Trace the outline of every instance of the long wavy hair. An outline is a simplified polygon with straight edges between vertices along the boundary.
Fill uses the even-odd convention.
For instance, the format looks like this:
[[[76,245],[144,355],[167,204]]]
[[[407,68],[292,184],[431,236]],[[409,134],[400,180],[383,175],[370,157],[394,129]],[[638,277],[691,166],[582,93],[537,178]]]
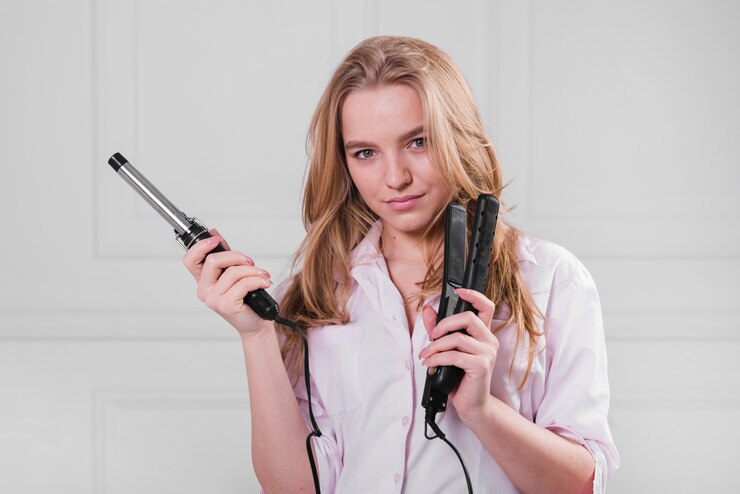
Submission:
[[[432,164],[445,182],[451,185],[449,201],[461,204],[468,211],[468,229],[472,228],[476,199],[482,193],[495,195],[502,204],[495,236],[486,296],[498,306],[505,303],[510,309],[508,320],[491,330],[495,332],[515,321],[517,348],[524,338],[528,344],[528,365],[520,386],[524,385],[531,371],[539,335],[536,318],[543,316],[536,306],[519,267],[516,254],[520,231],[506,223],[504,217],[508,211],[501,195],[503,189],[501,169],[493,147],[486,134],[471,92],[463,76],[448,56],[438,48],[421,40],[405,37],[378,36],[364,40],[354,48],[338,66],[326,88],[314,113],[307,136],[308,168],[305,178],[302,214],[306,235],[292,259],[290,279],[280,303],[282,317],[295,321],[305,332],[314,327],[349,323],[347,303],[352,285],[351,270],[351,252],[366,235],[378,217],[364,202],[352,181],[346,164],[341,129],[342,104],[350,92],[388,85],[407,85],[416,91],[421,99],[428,150]],[[444,211],[442,207],[425,230],[422,239],[427,270],[416,296],[418,310],[426,298],[441,291]],[[282,349],[284,361],[299,375],[302,361],[301,340],[295,333],[278,326],[284,338]]]

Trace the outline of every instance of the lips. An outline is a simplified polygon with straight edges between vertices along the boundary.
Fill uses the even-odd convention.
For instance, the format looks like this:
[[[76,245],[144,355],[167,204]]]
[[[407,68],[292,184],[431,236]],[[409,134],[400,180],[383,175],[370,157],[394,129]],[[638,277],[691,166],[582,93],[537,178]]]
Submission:
[[[395,198],[388,201],[389,203],[398,202],[405,202],[411,199],[413,199],[421,197],[421,193],[420,195],[409,195],[398,198]]]
[[[424,194],[419,195],[411,195],[395,198],[387,202],[390,208],[396,211],[403,211],[414,207],[418,203],[420,199]]]

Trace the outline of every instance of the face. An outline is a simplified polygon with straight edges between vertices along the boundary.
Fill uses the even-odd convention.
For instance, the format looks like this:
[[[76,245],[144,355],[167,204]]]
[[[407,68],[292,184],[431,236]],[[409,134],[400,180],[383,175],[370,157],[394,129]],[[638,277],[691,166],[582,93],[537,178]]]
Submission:
[[[373,89],[354,91],[346,97],[342,110],[342,133],[346,160],[351,177],[361,196],[369,207],[383,220],[384,227],[383,236],[390,234],[406,237],[419,237],[438,212],[446,206],[449,189],[432,165],[427,150],[421,101],[416,91],[406,85],[391,85]]]

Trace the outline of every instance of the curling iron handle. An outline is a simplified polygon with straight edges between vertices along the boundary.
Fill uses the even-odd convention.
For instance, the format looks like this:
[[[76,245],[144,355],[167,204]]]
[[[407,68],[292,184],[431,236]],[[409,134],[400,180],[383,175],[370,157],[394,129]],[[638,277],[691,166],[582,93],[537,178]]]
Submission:
[[[277,316],[279,312],[278,304],[275,301],[265,290],[260,288],[260,289],[250,292],[245,296],[244,301],[257,315],[266,320],[274,320]],[[206,254],[206,257],[211,254],[217,252],[225,252],[226,250],[220,244]],[[209,232],[205,232],[198,241],[208,238],[212,236]]]

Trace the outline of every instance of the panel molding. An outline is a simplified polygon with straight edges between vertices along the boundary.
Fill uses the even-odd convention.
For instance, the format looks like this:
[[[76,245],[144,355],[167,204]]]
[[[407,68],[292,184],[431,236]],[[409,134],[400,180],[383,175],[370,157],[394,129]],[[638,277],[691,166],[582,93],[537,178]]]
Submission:
[[[632,390],[624,392],[612,392],[610,402],[610,411],[634,411],[679,410],[683,411],[692,410],[706,410],[710,411],[723,410],[740,410],[740,389],[734,390],[693,387],[687,388],[673,388],[665,386],[641,390]]]
[[[237,336],[232,328],[216,314],[204,309],[203,311],[86,311],[51,311],[47,312],[23,311],[10,311],[0,314],[0,341],[38,341],[71,340],[114,341],[118,340],[137,341],[162,340],[236,340]],[[606,340],[623,342],[666,341],[740,341],[740,312],[732,310],[671,312],[661,311],[604,311]]]
[[[621,310],[619,311],[605,311],[603,315],[607,341],[631,342],[662,341],[700,341],[704,342],[721,341],[740,341],[740,312],[735,310],[705,311],[656,311]]]
[[[147,239],[163,237],[169,227],[151,209],[141,214],[143,200],[106,165],[108,158],[115,152],[121,151],[136,167],[139,162],[140,152],[137,136],[138,106],[137,86],[139,62],[137,58],[138,1],[122,2],[99,0],[93,3],[92,28],[93,103],[94,137],[93,164],[94,190],[93,201],[95,212],[93,258],[98,259],[133,259],[170,257],[178,251],[165,242],[147,242]],[[287,259],[304,236],[300,215],[282,217],[266,214],[267,208],[253,214],[227,213],[216,216],[220,231],[239,231],[245,220],[249,221],[249,243],[251,252],[263,259]],[[167,183],[162,183],[143,167],[139,170],[168,195]]]
[[[93,493],[104,494],[107,490],[107,459],[110,446],[107,436],[110,427],[109,418],[112,412],[116,410],[225,410],[241,410],[248,415],[250,410],[248,397],[245,388],[153,388],[134,387],[130,388],[100,388],[92,390],[91,399],[93,410],[92,431],[93,453]]]
[[[505,2],[501,4],[500,32],[501,90],[499,95],[500,129],[506,148],[507,162],[522,163],[517,181],[523,182],[522,192],[524,196],[510,219],[512,223],[537,236],[549,239],[558,238],[584,256],[593,259],[702,259],[708,257],[731,260],[740,259],[740,236],[730,233],[740,231],[740,217],[687,217],[685,209],[677,208],[678,215],[674,217],[641,217],[612,215],[595,217],[548,214],[533,208],[533,174],[532,148],[534,144],[533,127],[534,114],[533,87],[534,40],[533,23],[535,0],[526,0],[519,2]]]
[[[96,310],[40,311],[7,311],[0,313],[0,341],[37,340],[43,341],[60,340],[92,340],[96,341],[117,340],[126,340],[141,341],[166,339],[171,340],[214,340],[233,339],[237,337],[235,330],[216,314],[205,309],[201,311],[117,310]]]

